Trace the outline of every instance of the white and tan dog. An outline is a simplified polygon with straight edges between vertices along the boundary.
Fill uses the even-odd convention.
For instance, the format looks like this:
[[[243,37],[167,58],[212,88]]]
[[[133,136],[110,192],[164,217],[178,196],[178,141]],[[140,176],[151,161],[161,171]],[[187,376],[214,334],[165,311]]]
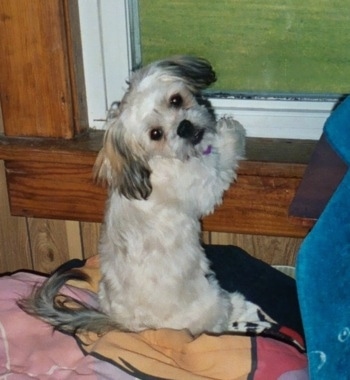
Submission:
[[[215,206],[221,202],[223,193],[235,178],[238,161],[244,154],[245,133],[243,127],[236,121],[230,118],[216,120],[213,111],[200,92],[216,80],[215,74],[210,64],[204,59],[185,56],[179,56],[154,63],[136,72],[131,79],[128,90],[117,108],[113,108],[108,123],[103,147],[96,160],[95,175],[98,180],[106,182],[109,187],[109,196],[102,228],[99,249],[102,276],[99,293],[100,310],[92,310],[85,307],[73,311],[54,299],[65,280],[81,276],[74,272],[54,274],[30,299],[20,302],[25,310],[46,320],[58,329],[65,331],[90,330],[100,333],[113,328],[131,331],[160,328],[189,329],[192,334],[198,334],[204,331],[217,332],[232,330],[232,322],[241,320],[249,312],[258,310],[237,293],[229,294],[219,287],[200,242],[200,218],[212,212]]]

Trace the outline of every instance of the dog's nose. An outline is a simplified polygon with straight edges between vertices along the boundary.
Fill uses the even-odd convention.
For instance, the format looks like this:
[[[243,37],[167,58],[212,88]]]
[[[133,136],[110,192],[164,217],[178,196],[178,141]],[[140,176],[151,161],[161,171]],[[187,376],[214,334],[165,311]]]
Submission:
[[[185,119],[185,120],[181,121],[177,129],[177,134],[182,138],[188,139],[194,145],[198,144],[202,139],[204,133],[203,129],[196,128],[190,121]]]
[[[193,124],[189,121],[185,119],[181,121],[177,129],[177,133],[180,137],[185,138],[189,138],[193,136],[195,132],[195,128]]]

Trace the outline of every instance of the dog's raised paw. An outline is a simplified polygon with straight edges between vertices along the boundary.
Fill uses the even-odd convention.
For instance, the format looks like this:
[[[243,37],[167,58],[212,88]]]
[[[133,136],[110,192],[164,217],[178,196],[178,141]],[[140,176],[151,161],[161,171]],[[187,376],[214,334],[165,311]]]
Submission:
[[[239,145],[243,146],[244,148],[244,145],[246,134],[245,130],[241,123],[231,117],[223,117],[218,120],[217,125],[217,129],[220,134],[227,134],[232,136],[233,135],[237,141]]]
[[[217,128],[221,149],[224,151],[228,151],[226,154],[228,157],[233,156],[234,160],[239,160],[244,158],[245,154],[245,139],[246,135],[244,127],[238,121],[231,117],[221,117],[217,122]]]

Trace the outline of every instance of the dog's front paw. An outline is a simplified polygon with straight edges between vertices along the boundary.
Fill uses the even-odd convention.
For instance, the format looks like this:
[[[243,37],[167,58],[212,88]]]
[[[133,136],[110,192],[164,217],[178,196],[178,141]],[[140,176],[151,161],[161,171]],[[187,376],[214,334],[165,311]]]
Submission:
[[[231,117],[223,117],[218,120],[217,125],[217,129],[221,143],[222,148],[227,146],[232,149],[237,159],[242,159],[245,154],[245,137],[246,135],[244,127],[236,120]]]
[[[245,154],[245,131],[242,125],[237,121],[229,117],[223,117],[217,121],[217,147],[219,155],[219,168],[221,177],[228,185],[232,180],[236,178],[236,169],[237,169],[239,160],[243,159]]]

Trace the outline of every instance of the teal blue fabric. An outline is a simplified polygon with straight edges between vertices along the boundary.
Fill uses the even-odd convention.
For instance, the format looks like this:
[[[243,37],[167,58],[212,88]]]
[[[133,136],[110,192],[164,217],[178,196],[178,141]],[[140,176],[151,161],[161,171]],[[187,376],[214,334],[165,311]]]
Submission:
[[[299,300],[308,354],[310,378],[317,380],[341,380],[350,379],[350,169],[345,175],[314,227],[305,239],[298,254],[296,275]],[[324,133],[328,142],[346,163],[350,166],[350,97],[348,97],[331,114],[324,127]]]

